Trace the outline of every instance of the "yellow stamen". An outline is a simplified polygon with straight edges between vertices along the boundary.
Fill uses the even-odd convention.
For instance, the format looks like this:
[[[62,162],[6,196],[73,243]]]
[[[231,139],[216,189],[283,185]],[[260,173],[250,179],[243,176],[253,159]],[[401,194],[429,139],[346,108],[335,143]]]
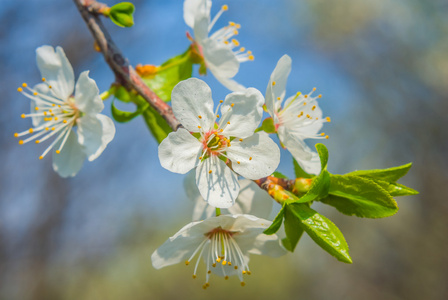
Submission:
[[[209,174],[213,173],[212,172],[212,170],[209,170]]]
[[[14,133],[14,137],[18,138],[17,137],[20,135],[18,133]]]
[[[39,158],[40,160],[43,159],[43,156],[40,156]]]
[[[23,114],[22,113],[21,118],[26,118],[26,116],[27,115]]]
[[[230,125],[230,121],[228,121],[227,124]]]
[[[211,270],[207,270],[209,271],[206,273],[211,274]]]
[[[227,261],[225,259],[222,263],[222,265],[226,265],[227,263]]]
[[[232,102],[231,107],[234,107],[234,103],[233,104]]]
[[[228,9],[228,5],[223,5],[222,8],[223,11],[227,11]]]
[[[276,84],[275,80],[274,82],[273,80],[272,85],[275,86]]]
[[[239,46],[240,44],[238,40],[234,39],[232,39],[232,43],[236,46]]]
[[[244,139],[239,139],[240,142],[244,141],[242,140]]]
[[[36,92],[34,92],[33,95],[36,96],[39,94]]]
[[[38,144],[41,142],[38,140],[36,140],[35,143]]]
[[[25,88],[28,86],[26,85],[28,84],[24,83],[21,85]]]
[[[196,279],[197,276],[194,274],[192,276],[193,279]]]
[[[327,136],[325,136],[326,139],[330,139],[329,138],[328,134]]]
[[[278,99],[280,102],[281,98],[282,97],[277,97],[277,101]]]
[[[331,118],[330,117],[326,117],[326,120],[327,122],[331,122]]]
[[[63,123],[67,123],[67,120],[63,120]]]
[[[200,115],[197,117],[200,119],[202,119],[202,116]]]
[[[321,136],[325,136],[325,133],[323,132],[322,131]]]
[[[312,108],[312,110],[313,112],[316,108],[315,104]]]
[[[318,94],[318,98],[322,98],[322,97],[321,93],[319,96]]]
[[[34,132],[33,128],[30,128],[29,131],[30,134]]]
[[[188,266],[190,262],[187,260],[186,262],[185,260],[185,265],[187,265]]]
[[[223,103],[223,100],[218,101],[221,103]]]
[[[244,52],[246,50],[245,47],[241,47],[239,51],[242,52]]]
[[[249,160],[252,160],[252,157],[250,157]]]
[[[247,58],[252,61],[254,60],[254,56],[252,55],[251,55]]]
[[[46,80],[46,78],[42,78],[42,81],[45,82]]]
[[[245,282],[241,282],[241,286],[244,287],[245,286]]]
[[[234,266],[234,269],[238,269],[238,266]]]
[[[238,164],[240,164],[240,161],[237,161]]]
[[[201,156],[200,155],[199,160],[202,160],[203,157]]]
[[[19,87],[17,90],[18,92],[22,92],[23,90],[23,89]]]
[[[201,129],[201,126],[198,126],[198,129]]]
[[[24,141],[23,140],[19,140],[19,145],[25,144],[24,143]]]
[[[229,22],[229,26],[236,26],[236,23],[235,23],[231,21]]]
[[[225,280],[228,280],[229,277],[227,276],[225,276]]]
[[[55,150],[56,154],[60,154],[60,150],[56,150],[56,152]]]
[[[51,90],[52,86],[51,85],[48,86]]]
[[[219,118],[221,116],[217,115],[216,114],[216,118]]]

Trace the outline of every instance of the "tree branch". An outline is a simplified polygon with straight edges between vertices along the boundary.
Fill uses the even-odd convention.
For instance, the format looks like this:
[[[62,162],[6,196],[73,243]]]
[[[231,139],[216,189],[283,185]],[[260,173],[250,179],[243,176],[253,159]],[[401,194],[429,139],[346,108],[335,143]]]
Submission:
[[[124,57],[120,50],[115,44],[99,18],[98,11],[104,7],[104,4],[98,2],[93,0],[73,0],[83,18],[101,51],[106,61],[116,76],[116,81],[129,89],[134,89],[141,96],[166,120],[168,124],[174,131],[181,127],[180,123],[175,117],[170,106],[162,100],[147,86],[129,63],[128,59]]]

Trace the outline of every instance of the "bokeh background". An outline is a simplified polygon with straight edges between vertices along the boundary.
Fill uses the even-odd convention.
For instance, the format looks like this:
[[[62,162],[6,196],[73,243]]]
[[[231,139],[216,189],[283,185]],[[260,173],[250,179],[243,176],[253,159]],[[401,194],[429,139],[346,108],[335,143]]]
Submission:
[[[323,110],[333,120],[323,128],[331,137],[325,142],[330,152],[329,171],[342,174],[356,169],[383,168],[413,162],[413,168],[401,182],[420,191],[420,195],[398,199],[400,210],[394,217],[377,220],[343,216],[332,208],[315,204],[316,209],[334,221],[344,234],[350,246],[354,265],[345,265],[324,252],[306,236],[301,240],[295,253],[276,259],[252,256],[251,275],[243,289],[235,277],[227,281],[214,276],[207,292],[201,289],[203,277],[191,279],[192,269],[180,265],[154,270],[149,256],[163,242],[191,219],[192,204],[187,200],[182,185],[183,177],[162,169],[157,158],[157,145],[140,118],[126,124],[117,124],[116,138],[96,161],[86,164],[74,179],[62,179],[52,170],[50,156],[41,161],[37,158],[44,149],[34,144],[19,146],[13,134],[31,125],[19,115],[29,109],[29,101],[15,91],[21,83],[36,84],[40,78],[35,62],[35,48],[44,44],[63,46],[77,74],[88,68],[102,91],[115,79],[100,54],[93,50],[92,38],[72,1],[42,0],[0,0],[0,166],[0,299],[10,300],[95,299],[362,299],[448,299],[448,143],[448,3],[444,0],[382,0],[370,1],[348,0],[243,0],[214,1],[213,14],[225,3],[231,8],[220,19],[218,27],[232,20],[242,24],[239,40],[247,48],[254,51],[257,60],[243,64],[236,79],[244,85],[256,87],[264,92],[270,75],[278,59],[287,52],[293,59],[293,70],[288,83],[288,95],[300,91],[307,92],[316,86],[323,97],[320,102]],[[143,63],[158,64],[188,48],[181,0],[150,1],[136,0],[135,27],[123,30],[105,21],[114,39],[132,64]],[[211,76],[203,77],[211,86],[216,100],[229,93]],[[280,172],[293,175],[289,154],[283,152]],[[104,111],[111,113],[109,100]]]

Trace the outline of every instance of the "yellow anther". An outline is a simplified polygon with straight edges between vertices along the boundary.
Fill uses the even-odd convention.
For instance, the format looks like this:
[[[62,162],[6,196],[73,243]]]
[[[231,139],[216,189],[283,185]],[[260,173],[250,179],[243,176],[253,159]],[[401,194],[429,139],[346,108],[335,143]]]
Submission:
[[[244,141],[242,140],[244,139],[239,139],[240,142]]]
[[[225,259],[222,263],[222,265],[226,265],[227,263],[227,261]]]
[[[327,136],[325,136],[326,139],[330,139],[329,138],[328,134]]]
[[[326,117],[326,120],[327,122],[331,122],[331,118],[330,117]]]
[[[245,47],[241,47],[239,51],[241,52],[245,52],[246,48],[245,50]]]
[[[252,55],[252,51],[247,51],[248,56],[249,55]]]
[[[201,126],[198,126],[198,129],[201,129]]]
[[[307,118],[311,118],[309,114],[306,115]]]
[[[223,103],[223,100],[218,101],[221,103]]]
[[[208,286],[204,285],[201,287],[205,290],[207,287]]]
[[[216,118],[219,118],[221,116],[217,115],[216,114]]]
[[[17,137],[20,135],[18,133],[14,133],[14,137],[18,138]]]
[[[316,117],[316,121],[317,120],[320,118]]]
[[[22,92],[23,90],[23,89],[19,87],[17,90],[18,92]]]
[[[213,262],[212,267],[216,267],[216,263],[214,263]]]
[[[46,127],[45,130],[48,131],[49,129],[50,128]]]
[[[227,11],[228,9],[228,5],[223,5],[222,8],[223,11]]]
[[[238,164],[240,164],[240,161],[237,161]]]
[[[231,107],[234,107],[234,103],[233,104],[232,102]]]
[[[26,118],[26,116],[27,115],[23,114],[22,113],[21,118]]]
[[[220,129],[220,132],[223,132],[223,129]]]
[[[61,105],[58,105],[59,108],[61,108]]]
[[[227,279],[229,278],[226,274],[225,279],[225,280],[229,280]]]
[[[47,114],[46,110],[44,113],[43,111],[44,116],[48,115]]]
[[[56,154],[60,154],[60,150],[56,150],[56,152],[55,150]]]
[[[227,263],[230,267],[232,265],[230,261]]]
[[[47,110],[51,113],[52,113],[52,110],[51,109]]]
[[[249,271],[246,272],[248,273],[246,274],[251,275],[251,272]]]
[[[314,93],[315,90],[316,92],[316,87],[315,87],[312,89]]]
[[[247,58],[252,61],[254,60],[254,56],[252,55],[251,55]]]
[[[185,260],[185,265],[187,265],[188,266],[190,262],[187,260],[186,262]]]
[[[197,117],[200,119],[202,119],[202,116],[200,115]]]
[[[38,111],[39,109],[39,107],[35,107],[35,110]]]
[[[308,98],[308,95],[304,95],[304,98]]]
[[[33,95],[36,96],[39,94],[36,92],[34,92]]]
[[[323,132],[322,131],[321,136],[325,136],[325,133]]]
[[[274,82],[273,80],[272,85],[275,86],[276,84],[275,80]]]
[[[237,268],[238,270],[238,266],[234,266],[235,271]]]
[[[24,141],[23,140],[19,140],[19,145],[25,144],[24,143]]]
[[[35,143],[38,144],[41,142],[38,140],[36,140]]]
[[[194,274],[192,276],[193,279],[196,279],[197,276]]]
[[[312,108],[312,110],[313,112],[316,108],[315,104]]]
[[[30,134],[34,132],[33,128],[30,128],[29,131]]]
[[[199,160],[202,160],[203,157],[201,156],[200,155]]]
[[[206,287],[209,287],[210,285],[207,281],[205,284]]]
[[[277,101],[278,99],[280,102],[281,98],[282,97],[277,97]]]
[[[52,107],[55,107],[56,105],[57,104],[52,104]]]
[[[231,21],[229,22],[229,26],[236,26],[236,23]]]
[[[224,42],[227,46],[229,43],[229,41],[225,40]]]
[[[235,30],[233,31],[234,35],[238,35],[239,34],[238,30]]]
[[[66,125],[67,121],[68,120],[63,120],[63,124],[64,122]]]
[[[236,46],[239,46],[240,44],[238,40],[234,39],[232,39],[232,43]]]
[[[56,117],[55,116],[54,121],[57,121],[58,119],[58,117]]]
[[[241,282],[241,286],[244,287],[245,286],[245,282]]]
[[[43,159],[43,156],[40,156],[39,158],[40,160]]]
[[[304,106],[307,105],[307,102],[305,102],[303,103]],[[306,95],[305,95],[306,96]],[[306,97],[305,97],[306,98]]]
[[[247,273],[244,269],[242,272],[242,274],[246,274]]]
[[[42,81],[45,82],[46,80],[46,78],[42,78]]]
[[[54,131],[55,129],[55,127],[52,127],[51,130]]]
[[[221,260],[221,258],[219,257],[216,259],[216,262],[218,262],[218,264]]]
[[[322,98],[322,97],[321,93],[319,96],[318,94],[318,98]]]
[[[249,157],[249,160],[252,160],[252,157]]]
[[[213,173],[212,172],[212,170],[209,170],[209,174]]]
[[[27,86],[27,84],[26,83],[22,83],[22,87],[26,88]]]
[[[230,125],[230,121],[228,121],[227,124]]]
[[[211,274],[211,270],[208,270],[207,273],[210,274]]]

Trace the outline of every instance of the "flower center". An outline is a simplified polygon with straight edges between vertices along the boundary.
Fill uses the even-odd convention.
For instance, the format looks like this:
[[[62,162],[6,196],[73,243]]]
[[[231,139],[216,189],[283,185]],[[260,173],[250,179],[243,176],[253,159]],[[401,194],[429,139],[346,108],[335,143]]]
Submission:
[[[209,277],[212,272],[212,268],[217,271],[215,273],[222,275],[227,280],[230,275],[237,275],[239,278],[242,286],[244,286],[243,275],[250,275],[251,273],[244,255],[234,237],[238,233],[226,230],[221,227],[217,227],[204,234],[205,238],[196,249],[190,258],[185,262],[188,266],[191,260],[199,253],[196,263],[193,275],[193,279],[197,277],[196,273],[200,258],[203,257],[206,264],[206,281],[202,288],[206,289],[209,285]]]
[[[41,160],[59,142],[58,148],[55,152],[59,154],[68,138],[72,128],[76,125],[76,121],[81,117],[81,113],[75,104],[73,96],[66,99],[61,99],[53,92],[51,85],[48,84],[49,92],[45,93],[41,93],[34,89],[28,87],[27,83],[23,83],[17,90],[31,100],[34,111],[28,114],[22,114],[21,118],[32,118],[34,127],[19,133],[14,134],[15,137],[20,137],[30,135],[28,138],[19,140],[20,145],[27,143],[34,140],[38,144],[56,135],[56,137],[52,142],[39,157]],[[45,82],[45,77],[42,81]],[[24,91],[25,88],[28,92]]]
[[[218,156],[222,155],[226,148],[230,146],[230,140],[226,137],[222,135],[217,130],[213,130],[204,134],[202,141],[203,146],[203,150],[206,154],[206,155],[210,157],[213,156]]]

